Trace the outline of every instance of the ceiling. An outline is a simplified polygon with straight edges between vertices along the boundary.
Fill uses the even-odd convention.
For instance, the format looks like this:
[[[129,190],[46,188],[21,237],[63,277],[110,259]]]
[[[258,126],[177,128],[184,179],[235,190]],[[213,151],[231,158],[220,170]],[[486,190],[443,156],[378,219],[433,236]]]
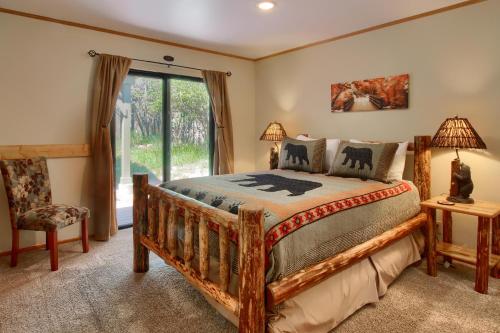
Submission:
[[[250,58],[258,58],[303,45],[434,10],[459,3],[464,0],[284,0],[275,0],[276,7],[269,12],[263,12],[256,7],[258,0],[70,0],[0,0],[0,7],[49,17],[170,41]]]

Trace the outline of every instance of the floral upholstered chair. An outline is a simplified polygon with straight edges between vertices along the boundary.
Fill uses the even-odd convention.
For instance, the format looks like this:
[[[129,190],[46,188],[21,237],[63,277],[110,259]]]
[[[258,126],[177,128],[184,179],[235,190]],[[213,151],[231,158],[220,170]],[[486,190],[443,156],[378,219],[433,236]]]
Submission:
[[[57,230],[81,221],[83,253],[89,252],[88,235],[88,222],[89,212],[87,208],[52,203],[51,190],[46,158],[31,158],[29,159],[7,160],[0,161],[0,167],[3,178],[8,200],[12,232],[11,267],[16,266],[19,249],[19,230],[46,231],[46,249],[50,250],[51,271],[56,271],[58,267],[58,253]]]

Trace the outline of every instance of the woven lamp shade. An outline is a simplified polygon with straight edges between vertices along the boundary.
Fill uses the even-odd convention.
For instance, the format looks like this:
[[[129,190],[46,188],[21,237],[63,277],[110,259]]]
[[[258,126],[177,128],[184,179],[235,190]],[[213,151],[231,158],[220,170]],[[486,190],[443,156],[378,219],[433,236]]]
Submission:
[[[275,121],[271,122],[263,133],[260,138],[260,140],[267,141],[282,141],[286,136],[286,132],[281,124]]]
[[[441,125],[437,132],[434,136],[431,143],[432,147],[462,149],[487,149],[486,145],[471,124],[466,118],[460,118],[457,116],[453,118],[447,118]]]

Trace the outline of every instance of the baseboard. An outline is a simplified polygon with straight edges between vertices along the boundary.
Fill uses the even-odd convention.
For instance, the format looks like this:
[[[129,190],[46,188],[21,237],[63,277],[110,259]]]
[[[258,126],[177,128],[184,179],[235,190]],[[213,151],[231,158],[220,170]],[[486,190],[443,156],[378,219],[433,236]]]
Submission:
[[[41,244],[36,244],[28,247],[20,248],[18,249],[19,253],[27,252],[35,250],[44,249],[45,249],[46,245],[45,243]],[[77,241],[81,241],[81,237],[73,237],[75,238],[71,238],[63,240],[58,241],[58,244],[63,244]],[[5,256],[9,256],[11,253],[10,249],[9,251],[1,252],[0,253],[0,257]]]

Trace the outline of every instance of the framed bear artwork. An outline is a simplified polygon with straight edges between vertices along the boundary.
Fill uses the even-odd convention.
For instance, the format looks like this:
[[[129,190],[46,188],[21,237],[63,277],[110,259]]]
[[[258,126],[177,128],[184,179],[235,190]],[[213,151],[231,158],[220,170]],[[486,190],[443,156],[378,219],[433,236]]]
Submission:
[[[409,74],[403,74],[394,76],[332,84],[331,87],[331,111],[336,113],[341,112],[373,111],[379,110],[408,109],[409,83]]]

